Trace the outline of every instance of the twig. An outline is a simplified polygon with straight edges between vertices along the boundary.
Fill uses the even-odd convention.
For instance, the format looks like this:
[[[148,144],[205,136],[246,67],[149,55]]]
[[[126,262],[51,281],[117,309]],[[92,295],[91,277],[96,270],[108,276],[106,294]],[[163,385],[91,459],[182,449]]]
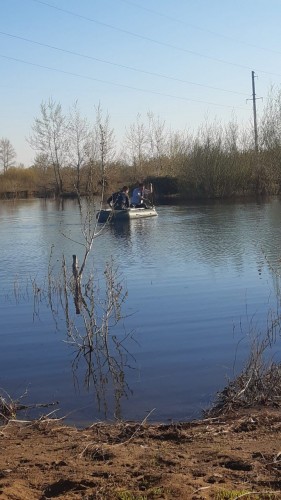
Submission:
[[[155,409],[154,407],[148,414],[139,425],[138,427],[129,439],[125,441],[123,441],[119,443],[113,443],[113,446],[118,446],[129,443],[135,436],[141,428],[142,425],[144,424]],[[79,456],[81,458],[87,450],[91,445],[95,444],[95,442],[91,442],[86,445],[86,446],[81,452]],[[92,428],[96,423],[89,427]]]
[[[146,422],[149,417],[156,409],[157,408],[153,408],[143,420],[132,435],[129,439],[120,443],[115,443],[116,446],[129,443],[135,436],[139,431],[144,423]]]
[[[280,493],[281,491],[279,490],[277,491],[271,491],[253,492],[252,491],[250,492],[244,493],[235,497],[234,500],[237,500],[248,495],[264,495],[271,494],[276,495]]]
[[[251,375],[246,384],[244,388],[234,397],[234,402],[236,398],[237,400],[246,390],[250,383],[252,379],[252,375]]]
[[[192,492],[194,493],[194,494],[202,490],[205,490],[210,488],[212,486],[206,486],[204,487],[200,487]]]

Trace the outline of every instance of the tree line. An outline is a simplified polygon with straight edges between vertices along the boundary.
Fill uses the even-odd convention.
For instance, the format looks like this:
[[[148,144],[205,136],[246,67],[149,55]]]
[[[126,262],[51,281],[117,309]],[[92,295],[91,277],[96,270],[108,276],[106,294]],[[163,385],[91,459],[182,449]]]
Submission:
[[[266,105],[258,126],[259,149],[255,151],[253,128],[251,124],[246,128],[241,129],[235,120],[224,126],[216,122],[203,124],[194,134],[187,131],[171,131],[161,119],[149,111],[143,120],[141,115],[136,116],[136,121],[127,128],[121,148],[117,151],[115,136],[108,113],[104,113],[100,105],[95,108],[95,116],[93,125],[82,116],[76,101],[66,114],[62,108],[61,104],[51,99],[41,103],[39,116],[34,120],[30,137],[28,141],[35,152],[34,164],[27,168],[14,167],[14,162],[16,155],[13,147],[9,140],[4,138],[0,139],[0,195],[24,192],[40,196],[73,196],[97,193],[104,189],[110,192],[124,184],[132,186],[140,180],[153,181],[158,195],[174,195],[184,199],[225,198],[239,196],[280,194],[281,184],[281,89],[272,88],[269,93]]]

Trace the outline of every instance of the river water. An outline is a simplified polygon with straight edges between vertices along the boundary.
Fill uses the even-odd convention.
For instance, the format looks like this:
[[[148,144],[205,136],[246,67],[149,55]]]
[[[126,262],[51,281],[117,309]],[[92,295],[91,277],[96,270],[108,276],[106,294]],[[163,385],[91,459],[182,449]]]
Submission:
[[[84,239],[81,229],[79,211],[74,201],[66,201],[62,204],[52,200],[0,201],[1,280],[0,285],[0,386],[14,399],[22,397],[23,404],[59,402],[56,406],[46,409],[45,413],[56,409],[56,415],[66,417],[66,421],[80,425],[106,418],[143,419],[149,414],[153,421],[184,420],[198,417],[213,402],[216,392],[224,387],[229,379],[238,374],[247,358],[250,338],[253,334],[266,332],[269,313],[277,310],[279,301],[279,278],[281,258],[281,201],[276,198],[266,202],[189,204],[185,206],[162,206],[157,209],[160,216],[108,227],[95,241],[88,263],[94,274],[94,280],[101,283],[99,293],[103,293],[102,279],[105,263],[113,260],[121,282],[128,294],[122,306],[123,319],[111,330],[110,360],[96,352],[90,361],[80,354],[77,358],[77,344],[70,343],[64,316],[58,303],[52,312],[43,291],[47,289],[50,254],[53,268],[59,267],[63,254],[71,269],[73,253],[81,259]],[[278,343],[274,347],[274,356],[280,358]],[[72,308],[73,322],[78,321]],[[33,295],[34,286],[41,293]]]

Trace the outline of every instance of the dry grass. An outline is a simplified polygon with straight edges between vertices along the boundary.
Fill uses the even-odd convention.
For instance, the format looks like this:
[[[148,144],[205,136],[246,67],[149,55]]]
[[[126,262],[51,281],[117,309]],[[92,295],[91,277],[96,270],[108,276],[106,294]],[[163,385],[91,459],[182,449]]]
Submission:
[[[281,319],[278,313],[275,315],[269,314],[268,324],[266,332],[264,335],[255,331],[250,333],[250,349],[248,358],[242,371],[235,379],[231,380],[225,388],[217,394],[213,407],[206,412],[206,416],[216,416],[243,409],[259,407],[281,408],[281,362],[272,360],[273,353],[277,342],[280,341],[281,331],[280,327]]]

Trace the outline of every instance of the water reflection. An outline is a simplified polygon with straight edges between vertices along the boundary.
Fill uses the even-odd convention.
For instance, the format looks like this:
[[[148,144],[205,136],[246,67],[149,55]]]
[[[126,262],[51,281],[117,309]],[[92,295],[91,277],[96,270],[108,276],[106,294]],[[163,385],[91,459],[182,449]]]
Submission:
[[[281,207],[280,198],[263,203],[218,203],[192,204],[183,207],[167,206],[158,208],[159,217],[132,221],[125,224],[108,226],[102,236],[96,239],[81,291],[79,309],[85,312],[76,315],[71,268],[73,253],[81,263],[81,240],[80,219],[77,203],[66,199],[61,206],[53,200],[26,200],[19,202],[0,202],[0,232],[2,267],[1,290],[10,297],[15,287],[18,299],[16,315],[13,303],[4,298],[0,303],[1,325],[0,333],[1,345],[0,361],[1,375],[7,389],[31,385],[32,400],[38,394],[38,400],[59,400],[63,413],[88,406],[80,421],[100,417],[99,411],[120,414],[127,418],[143,418],[143,411],[156,407],[155,419],[195,417],[218,389],[225,384],[225,377],[232,374],[234,359],[240,337],[240,324],[246,325],[245,318],[255,318],[261,326],[266,325],[269,307],[280,297],[279,278],[281,271]],[[25,282],[34,276],[41,290],[49,263],[51,246],[54,250],[53,274],[57,277],[61,269],[61,256],[65,255],[66,287],[60,285],[58,296],[53,295],[53,313],[57,321],[57,333],[49,309],[42,306],[32,323],[31,299],[23,298],[17,287],[18,282]],[[105,310],[106,287],[104,283],[104,270],[112,255],[129,292],[122,306],[124,318],[117,324],[112,320],[112,329],[105,338],[98,330]],[[99,301],[86,284],[86,276],[96,278],[96,292],[101,294]],[[240,342],[236,366],[242,367],[245,349]],[[71,366],[73,365],[75,384],[80,390],[74,393]],[[93,308],[98,315],[99,321],[94,321]],[[134,336],[126,334],[134,329]]]
[[[166,233],[165,242],[168,248],[173,249],[172,255],[181,260],[184,254],[186,259],[192,258],[195,264],[211,266],[220,272],[222,268],[233,267],[240,273],[245,273],[249,265],[253,269],[253,251],[255,256],[255,266],[257,273],[262,263],[265,264],[264,256],[267,255],[269,259],[280,263],[281,232],[280,223],[280,200],[276,200],[271,203],[211,203],[203,205],[192,205],[188,207],[165,207],[165,220],[161,223]],[[162,234],[162,241],[164,241],[164,234]]]
[[[86,275],[83,279],[76,273],[78,264],[74,257],[73,272],[69,277],[65,259],[63,259],[61,276],[54,276],[49,270],[48,279],[48,294],[44,295],[47,299],[56,324],[58,323],[57,316],[63,315],[65,322],[67,333],[66,343],[72,346],[74,354],[74,359],[72,363],[73,374],[76,387],[81,388],[80,378],[84,381],[83,386],[90,392],[93,388],[93,393],[98,405],[98,410],[103,412],[104,417],[108,417],[108,400],[111,400],[110,412],[114,411],[114,417],[122,419],[121,402],[124,397],[128,397],[131,391],[125,377],[125,368],[131,368],[134,360],[128,349],[128,341],[132,339],[132,332],[125,332],[125,318],[122,313],[122,307],[127,297],[127,291],[124,285],[122,276],[112,260],[106,264],[103,274],[103,280],[99,279],[96,271]],[[41,297],[43,293],[38,289]]]
[[[126,380],[125,372],[126,368],[133,368],[132,364],[135,363],[135,359],[129,353],[125,346],[127,339],[125,335],[121,341],[114,335],[109,338],[99,335],[94,337],[94,342],[90,349],[85,336],[83,340],[83,348],[79,348],[74,351],[75,357],[72,364],[74,380],[76,387],[80,388],[80,380],[83,380],[85,389],[90,392],[94,389],[94,395],[97,401],[98,407],[98,411],[102,413],[105,418],[113,412],[115,418],[120,419],[123,417],[121,403],[124,397],[128,397],[132,392]]]
[[[118,239],[120,239],[124,240],[125,245],[130,246],[131,230],[131,226],[130,221],[114,221],[116,222],[109,224],[109,229],[112,235]]]

